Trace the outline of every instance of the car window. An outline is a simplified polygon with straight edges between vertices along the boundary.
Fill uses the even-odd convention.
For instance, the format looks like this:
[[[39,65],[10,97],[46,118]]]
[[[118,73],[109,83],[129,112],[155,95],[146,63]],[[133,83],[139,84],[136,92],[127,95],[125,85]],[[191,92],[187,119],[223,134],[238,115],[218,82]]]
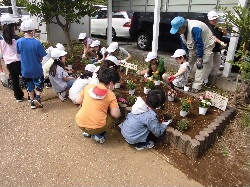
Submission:
[[[123,14],[120,12],[115,12],[112,16],[112,18],[125,18]]]
[[[97,14],[97,19],[102,19],[107,18],[107,11],[100,11],[98,15]]]
[[[127,12],[128,17],[130,20],[133,15],[133,12]]]

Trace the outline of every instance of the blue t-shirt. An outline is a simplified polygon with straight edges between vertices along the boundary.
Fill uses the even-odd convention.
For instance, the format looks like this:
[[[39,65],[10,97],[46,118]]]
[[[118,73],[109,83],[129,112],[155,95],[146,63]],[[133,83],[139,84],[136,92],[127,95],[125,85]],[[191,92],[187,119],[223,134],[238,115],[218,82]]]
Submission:
[[[21,60],[22,76],[26,78],[37,78],[43,76],[43,72],[41,60],[45,55],[46,57],[46,52],[40,41],[39,41],[34,38],[25,38],[23,37],[17,40],[17,51],[20,56]]]

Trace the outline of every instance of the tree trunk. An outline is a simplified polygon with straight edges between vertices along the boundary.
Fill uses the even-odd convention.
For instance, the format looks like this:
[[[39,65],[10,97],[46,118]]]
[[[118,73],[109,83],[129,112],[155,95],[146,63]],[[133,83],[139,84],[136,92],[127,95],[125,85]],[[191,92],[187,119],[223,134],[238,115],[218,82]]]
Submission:
[[[70,27],[68,25],[70,24],[66,24],[63,29],[66,40],[67,47],[69,55],[72,55],[73,53],[73,48],[71,39],[70,35],[69,31],[70,33]]]
[[[233,103],[236,105],[243,105],[243,106],[250,103],[250,83],[247,81],[242,81],[242,83],[241,84],[237,86],[237,90],[238,90],[236,97],[234,99]]]

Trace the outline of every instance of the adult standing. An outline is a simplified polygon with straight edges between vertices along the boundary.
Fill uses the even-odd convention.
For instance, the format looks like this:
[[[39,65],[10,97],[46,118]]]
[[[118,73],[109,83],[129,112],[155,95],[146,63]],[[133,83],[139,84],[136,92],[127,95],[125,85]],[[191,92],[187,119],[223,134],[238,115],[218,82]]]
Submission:
[[[17,102],[21,102],[23,99],[24,94],[19,83],[19,76],[21,76],[21,63],[19,53],[18,55],[16,45],[16,41],[19,37],[15,34],[15,29],[14,20],[8,15],[2,15],[1,18],[1,23],[4,27],[3,28],[3,34],[0,38],[0,47],[4,61],[10,74],[10,77],[12,81],[13,85],[14,97],[15,97]]]
[[[210,87],[210,84],[208,82],[208,78],[209,74],[213,75],[211,76],[216,76],[221,64],[222,64],[221,53],[220,54],[221,48],[225,48],[227,45],[221,40],[224,35],[227,35],[227,32],[225,28],[218,27],[219,16],[216,11],[211,11],[207,14],[209,22],[208,26],[213,34],[216,38],[215,46],[213,49],[212,66],[210,67],[210,71],[209,73],[209,69],[204,77],[204,86],[209,87]]]
[[[209,28],[206,24],[200,21],[196,20],[186,20],[182,17],[177,16],[171,22],[172,27],[169,33],[174,34],[179,33],[182,47],[187,52],[191,68],[196,64],[195,79],[192,86],[192,92],[198,92],[201,88],[204,80],[204,76],[210,68],[212,59],[212,51],[214,47],[215,43],[215,38]]]

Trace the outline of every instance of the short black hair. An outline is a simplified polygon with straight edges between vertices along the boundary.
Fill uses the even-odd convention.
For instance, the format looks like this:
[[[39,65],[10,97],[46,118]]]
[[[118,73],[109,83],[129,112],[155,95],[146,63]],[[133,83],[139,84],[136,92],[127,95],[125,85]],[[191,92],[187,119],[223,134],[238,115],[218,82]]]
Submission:
[[[114,84],[120,81],[120,77],[118,71],[112,68],[101,68],[99,72],[98,78],[100,82],[105,84],[106,85],[107,85],[112,81]]]
[[[87,70],[86,69],[82,75],[80,75],[81,80],[82,79],[86,79],[90,77],[92,77],[93,73],[93,72]]]
[[[177,59],[181,59],[183,57],[185,59],[187,59],[187,57],[188,56],[184,55],[180,57],[176,57]]]
[[[109,60],[104,60],[101,65],[102,68],[113,68],[117,70],[119,69],[119,66],[118,66],[113,62]]]
[[[160,107],[164,104],[166,100],[166,96],[164,92],[159,88],[154,89],[150,90],[147,96],[146,100],[146,104],[150,107],[154,109],[158,107]]]

